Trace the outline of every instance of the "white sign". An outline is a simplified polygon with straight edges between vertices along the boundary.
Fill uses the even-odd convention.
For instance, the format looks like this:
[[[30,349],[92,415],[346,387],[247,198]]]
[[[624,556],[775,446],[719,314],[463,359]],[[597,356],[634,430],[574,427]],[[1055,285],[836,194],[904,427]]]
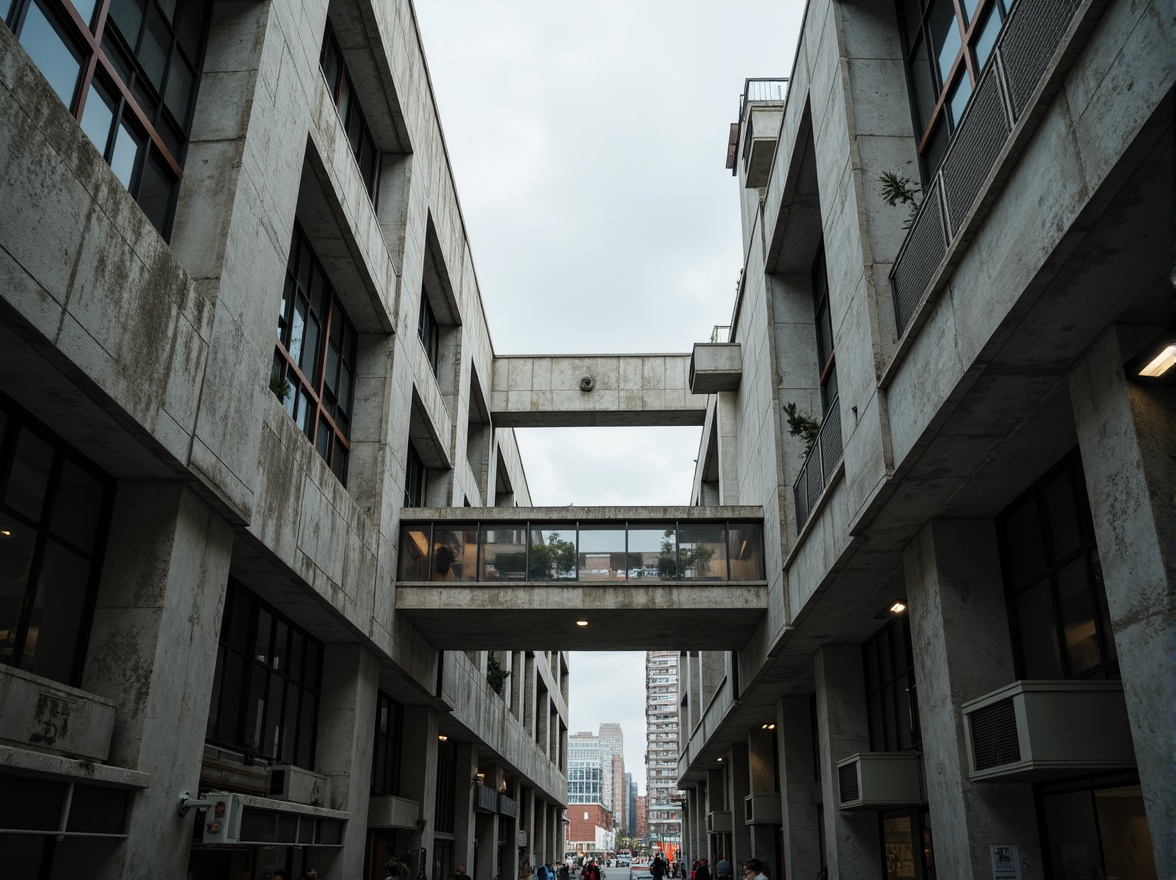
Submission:
[[[990,848],[993,880],[1022,880],[1020,863],[1019,850],[1017,846],[1009,845],[992,845]]]

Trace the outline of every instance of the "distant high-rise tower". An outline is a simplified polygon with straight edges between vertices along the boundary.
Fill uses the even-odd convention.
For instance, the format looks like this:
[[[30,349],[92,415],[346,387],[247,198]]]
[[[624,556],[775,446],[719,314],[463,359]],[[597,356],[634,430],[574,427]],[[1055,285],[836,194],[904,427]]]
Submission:
[[[605,805],[613,811],[617,828],[624,828],[628,793],[624,780],[623,733],[619,723],[602,723],[599,727],[599,737],[603,758],[603,764]]]
[[[679,747],[679,699],[678,652],[652,651],[646,653],[646,711],[647,733],[646,761],[647,775],[646,806],[646,833],[656,844],[679,843],[681,832],[681,809],[676,782]]]
[[[584,804],[599,803],[612,814],[615,827],[624,827],[623,821],[626,814],[628,790],[625,784],[623,753],[623,733],[619,723],[600,724],[599,735],[588,732],[579,732],[569,735],[568,804]]]

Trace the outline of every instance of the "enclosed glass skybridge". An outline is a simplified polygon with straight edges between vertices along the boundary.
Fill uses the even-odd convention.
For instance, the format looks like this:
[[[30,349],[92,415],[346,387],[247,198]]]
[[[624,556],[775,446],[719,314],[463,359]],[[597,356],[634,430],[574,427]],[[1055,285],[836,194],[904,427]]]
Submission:
[[[762,507],[662,508],[444,508],[403,509],[395,607],[433,646],[446,649],[553,649],[576,650],[724,649],[741,647],[764,613],[767,587],[764,564]]]

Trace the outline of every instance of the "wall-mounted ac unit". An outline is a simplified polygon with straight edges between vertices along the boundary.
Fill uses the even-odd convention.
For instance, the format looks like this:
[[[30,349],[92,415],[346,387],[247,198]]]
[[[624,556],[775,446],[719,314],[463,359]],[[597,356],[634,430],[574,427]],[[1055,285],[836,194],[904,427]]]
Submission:
[[[1104,681],[1043,681],[1027,680],[1014,683],[962,705],[969,764],[969,778],[974,781],[1037,781],[1079,772],[1091,772],[1135,767],[1135,758],[1121,683]]]
[[[369,797],[368,828],[391,828],[414,829],[421,814],[419,802],[394,796],[383,795]]]
[[[331,783],[329,777],[290,765],[280,765],[269,768],[269,774],[267,796],[273,799],[315,806],[326,806],[330,801]]]
[[[920,756],[912,752],[871,752],[851,755],[837,763],[838,809],[843,811],[858,810],[875,810],[921,804],[926,800],[923,788]]]
[[[202,831],[202,844],[237,844],[240,840],[240,824],[243,807],[240,795],[224,793],[213,793],[206,796],[214,804],[203,812],[202,817],[203,824]]]
[[[745,810],[745,825],[782,825],[781,795],[777,794],[746,795],[744,802]]]
[[[706,814],[706,830],[707,834],[729,833],[733,831],[733,819],[731,811],[713,811]]]

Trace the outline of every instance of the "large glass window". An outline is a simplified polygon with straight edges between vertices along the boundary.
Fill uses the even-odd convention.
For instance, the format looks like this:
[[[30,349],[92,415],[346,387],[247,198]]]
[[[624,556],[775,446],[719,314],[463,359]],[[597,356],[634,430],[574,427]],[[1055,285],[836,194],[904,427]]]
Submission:
[[[921,741],[913,659],[908,617],[904,612],[898,615],[863,645],[863,659],[865,676],[870,746],[872,751],[904,751],[920,747]]]
[[[1090,678],[1118,678],[1117,658],[1080,459],[1076,449],[1001,515],[998,526],[1018,677],[1029,679]]]
[[[162,235],[169,236],[191,125],[192,113],[199,85],[210,7],[209,0],[5,0],[0,6],[5,21],[98,150]]]
[[[70,685],[79,682],[113,495],[113,482],[54,435],[24,414],[20,408],[0,396],[0,662]]]
[[[897,0],[902,23],[911,105],[924,179],[929,179],[936,171],[953,133],[958,126],[976,82],[990,57],[1008,10],[1014,0]]]
[[[457,763],[456,743],[450,742],[442,742],[438,744],[437,763],[436,795],[433,827],[436,832],[452,834],[455,827],[456,803]]]
[[[427,487],[427,468],[415,447],[410,444],[407,453],[404,500],[404,507],[424,507]]]
[[[401,762],[404,714],[403,706],[381,691],[377,692],[374,750],[372,766],[371,794],[378,796],[389,795],[396,796],[400,795]]]
[[[818,251],[812,270],[812,281],[818,362],[818,373],[821,392],[822,416],[827,413],[837,397],[838,389],[835,355],[829,298],[829,289],[824,247],[822,243]]]
[[[343,54],[332,28],[328,22],[325,33],[320,59],[321,69],[328,85],[361,175],[370,198],[375,202],[380,165],[380,156],[366,119],[359,104],[355,88],[347,69]]]
[[[238,748],[258,758],[313,769],[321,679],[322,644],[234,581],[230,581],[219,641],[207,730],[208,741],[232,748]]]
[[[436,377],[439,366],[440,342],[440,326],[426,292],[422,289],[420,310],[418,326],[418,335],[425,349],[428,360]]]
[[[1146,816],[1141,788],[1137,779],[1109,777],[1101,780],[1046,784],[1038,787],[1040,811],[1043,818],[1047,868],[1045,875],[1050,880],[1099,880],[1113,877],[1119,880],[1154,880],[1157,876],[1152,839]]]
[[[350,445],[358,335],[300,225],[295,226],[279,315],[271,385],[287,410],[341,482],[346,485]]]

